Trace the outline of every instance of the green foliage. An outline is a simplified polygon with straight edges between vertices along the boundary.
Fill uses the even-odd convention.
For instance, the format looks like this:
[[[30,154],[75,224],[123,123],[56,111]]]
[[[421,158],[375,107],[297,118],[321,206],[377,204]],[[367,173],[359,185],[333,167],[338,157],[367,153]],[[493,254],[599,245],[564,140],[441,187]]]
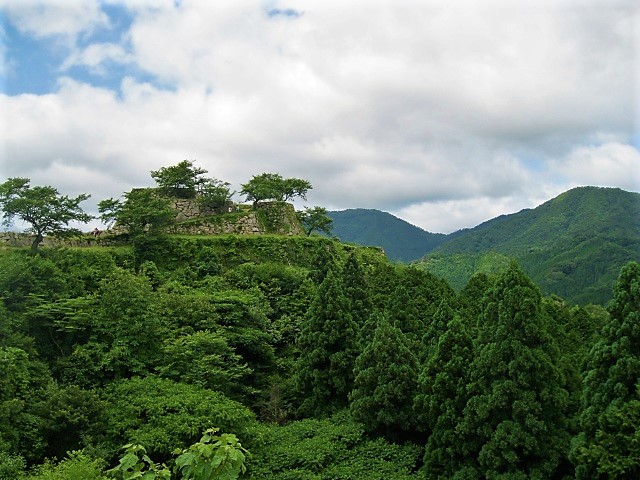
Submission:
[[[469,368],[468,401],[464,411],[464,419],[455,429],[464,434],[461,440],[463,451],[469,459],[465,465],[479,477],[493,478],[502,475],[511,475],[515,478],[552,478],[568,449],[569,438],[567,413],[568,395],[559,362],[559,352],[554,340],[548,333],[546,319],[541,310],[541,297],[538,289],[513,263],[508,271],[501,276],[490,293],[475,357]]]
[[[47,386],[51,384],[52,380],[49,372],[43,364],[35,359],[22,349],[14,347],[0,347],[0,446],[7,452],[14,455],[19,454],[29,462],[41,457],[47,446],[46,441],[41,435],[43,420],[33,408],[33,404],[43,399]]]
[[[151,285],[146,277],[137,275],[125,270],[116,268],[100,282],[100,287],[82,315],[77,317],[81,323],[74,325],[74,319],[70,318],[62,328],[75,328],[86,329],[90,334],[86,342],[76,344],[71,355],[60,360],[59,365],[67,382],[85,386],[102,384],[113,379],[126,378],[132,375],[149,372],[160,356],[163,338],[167,333],[167,319],[160,316],[156,309]]]
[[[24,477],[19,477],[23,480],[106,480],[106,478],[102,473],[104,466],[104,462],[100,459],[95,459],[88,456],[80,451],[71,451],[66,458],[63,459],[58,463],[49,460],[33,469],[29,474]],[[134,477],[124,477],[127,478],[136,478]]]
[[[180,454],[175,461],[174,472],[180,473],[182,479],[205,480],[234,480],[246,472],[245,459],[249,451],[245,450],[234,434],[215,434],[219,429],[215,428],[206,430],[200,440],[186,449],[174,451]]]
[[[194,161],[184,160],[177,164],[169,167],[163,167],[156,171],[151,171],[151,176],[156,182],[162,194],[168,196],[182,198],[194,198],[196,194],[196,188],[208,182],[201,177],[208,171],[194,166]]]
[[[171,224],[175,218],[175,212],[168,199],[160,196],[155,189],[147,188],[138,188],[124,194],[124,202],[112,199],[107,199],[99,202],[98,207],[103,222],[111,224],[114,220],[117,225],[125,228],[130,235],[136,236],[147,232],[156,233]]]
[[[318,236],[139,236],[132,247],[41,249],[37,256],[18,249],[0,250],[0,474],[18,480],[28,466],[45,462],[28,474],[51,478],[101,478],[101,464],[116,465],[120,444],[144,444],[152,458],[173,467],[171,453],[176,447],[189,455],[182,460],[209,463],[188,447],[207,429],[217,425],[247,440],[254,455],[245,459],[251,478],[358,479],[381,478],[564,478],[574,474],[567,457],[569,435],[575,435],[573,459],[585,478],[622,478],[636,467],[639,405],[636,356],[637,266],[626,272],[608,312],[599,306],[572,307],[556,296],[542,298],[539,291],[515,266],[496,279],[476,275],[457,297],[444,281],[411,266],[390,264],[378,249],[357,248]],[[577,372],[592,345],[599,345],[589,363],[584,385],[585,406],[580,422],[574,419],[584,386]],[[325,416],[339,410],[341,414],[322,420],[290,421],[298,414]],[[55,461],[80,448],[85,459]],[[279,425],[258,424],[250,408]],[[420,440],[420,445],[390,443],[386,438]],[[142,461],[138,474],[150,470],[140,454],[130,468]],[[350,391],[352,414],[362,422],[353,421],[347,410]],[[198,446],[206,454],[214,439]],[[605,386],[626,401],[599,390]]]
[[[40,255],[34,256],[22,251],[8,251],[0,254],[0,296],[5,306],[9,312],[22,312],[32,306],[39,303],[43,300],[53,300],[61,297],[64,293],[68,286],[63,273],[55,262]]]
[[[109,478],[120,480],[131,480],[135,479],[148,480],[170,480],[171,476],[170,470],[163,464],[158,465],[148,456],[146,450],[142,445],[134,444],[128,444],[123,447],[125,454],[121,457],[117,466],[111,469],[106,472]]]
[[[247,377],[252,373],[251,369],[234,350],[221,332],[198,331],[193,333],[174,338],[167,339],[162,350],[163,355],[157,368],[158,373],[162,376],[176,381],[196,385],[220,392],[232,398],[241,399],[247,392]]]
[[[81,233],[78,229],[69,227],[69,223],[73,221],[84,223],[90,221],[92,217],[84,212],[79,204],[91,197],[86,194],[81,194],[74,198],[62,195],[52,186],[30,186],[30,180],[26,178],[10,178],[0,185],[0,207],[3,217],[3,225],[11,226],[15,217],[31,225],[26,231],[36,235],[31,247],[32,251],[36,250],[46,234],[57,236],[77,235]]]
[[[497,252],[490,251],[481,253],[457,253],[445,255],[438,253],[431,253],[426,257],[420,261],[415,263],[419,268],[422,268],[437,276],[446,280],[456,291],[460,291],[474,275],[483,274],[494,277],[505,271],[509,266],[511,260],[508,256]]]
[[[432,355],[427,359],[418,379],[417,393],[415,397],[414,406],[419,428],[428,435],[425,449],[423,470],[433,479],[451,479],[464,464],[465,456],[456,428],[462,422],[464,409],[467,402],[467,385],[469,378],[469,367],[474,357],[473,341],[460,317],[454,317],[447,325],[446,330],[436,340],[436,348]]]
[[[106,405],[97,392],[90,390],[84,390],[74,386],[65,386],[61,387],[52,383],[46,387],[41,400],[32,400],[32,411],[40,420],[40,427],[39,431],[43,441],[47,446],[43,454],[50,458],[63,458],[67,452],[99,444],[103,438],[108,420],[105,414]]]
[[[333,412],[347,405],[347,397],[353,385],[353,369],[356,353],[356,345],[357,327],[353,321],[349,312],[349,305],[344,293],[340,276],[330,269],[325,279],[319,287],[310,307],[308,315],[303,324],[298,343],[300,354],[297,367],[297,380],[298,390],[305,396],[299,410],[305,414],[320,415]]]
[[[217,209],[223,206],[229,202],[233,194],[230,190],[230,184],[217,179],[206,179],[199,187],[199,191],[196,199],[199,206],[204,209]]]
[[[603,328],[602,339],[592,347],[584,376],[583,403],[580,418],[581,434],[575,439],[571,455],[576,466],[576,476],[580,479],[613,479],[634,478],[640,475],[640,369],[640,264],[632,262],[622,268],[613,290],[613,300],[609,306],[610,318]]]
[[[223,430],[236,432],[243,436],[249,436],[249,431],[256,421],[253,413],[243,405],[228,398],[220,393],[196,386],[150,376],[114,382],[105,388],[104,395],[109,404],[107,411],[110,419],[107,434],[107,439],[113,448],[124,439],[128,442],[145,445],[150,456],[168,460],[170,454],[176,447],[183,448],[197,440],[199,433],[218,424]]]
[[[382,316],[376,328],[372,340],[356,359],[354,370],[354,387],[349,396],[351,413],[354,419],[364,424],[366,430],[371,433],[381,434],[392,440],[399,440],[415,428],[415,419],[412,408],[413,399],[416,388],[416,379],[418,372],[418,362],[410,343],[398,327],[392,325],[386,317]]]
[[[7,452],[2,450],[2,446],[0,444],[0,480],[14,480],[20,478],[26,466],[25,460],[20,455],[12,455]]]
[[[331,234],[333,220],[328,216],[326,208],[318,206],[312,207],[314,208],[305,207],[304,211],[298,212],[299,219],[303,226],[306,234],[310,236],[313,231],[321,232],[327,235]]]
[[[252,458],[249,464],[249,478],[258,480],[293,480],[297,479],[314,480],[402,480],[416,477],[412,473],[416,466],[420,452],[420,447],[411,444],[401,445],[390,443],[381,438],[371,440],[366,436],[362,425],[350,419],[344,411],[326,419],[309,419],[292,422],[283,426],[270,426],[265,429],[263,441],[252,450]]]
[[[355,252],[351,252],[347,258],[343,270],[343,276],[344,292],[349,304],[349,310],[358,330],[361,331],[365,323],[370,316],[373,310],[373,306],[370,297],[370,291],[365,272],[362,265]]]
[[[280,174],[274,173],[265,173],[253,176],[251,180],[242,186],[241,194],[246,196],[246,200],[256,203],[267,200],[272,200],[285,202],[294,198],[299,197],[306,200],[306,194],[312,187],[308,181],[302,179],[292,178],[285,179]]]

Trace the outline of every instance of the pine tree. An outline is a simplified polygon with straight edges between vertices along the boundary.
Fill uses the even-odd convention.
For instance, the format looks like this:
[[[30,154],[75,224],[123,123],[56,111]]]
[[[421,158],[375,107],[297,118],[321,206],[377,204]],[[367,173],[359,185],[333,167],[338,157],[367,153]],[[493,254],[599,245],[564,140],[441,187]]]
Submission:
[[[350,396],[350,410],[354,419],[363,423],[367,431],[383,435],[392,440],[398,440],[402,438],[416,426],[412,408],[413,397],[415,393],[418,365],[416,357],[412,352],[410,344],[400,329],[390,323],[386,317],[382,316],[371,341],[357,358],[354,371],[355,377],[354,388]]]
[[[347,406],[347,397],[353,385],[353,368],[355,360],[357,329],[349,312],[349,306],[339,277],[331,268],[318,289],[307,314],[298,342],[300,356],[298,360],[296,381],[298,390],[304,398],[300,407],[301,414],[319,416],[332,413],[338,409]]]
[[[565,380],[559,367],[559,351],[552,337],[548,334],[546,321],[541,308],[541,296],[539,290],[514,263],[499,279],[489,294],[476,356],[470,367],[469,398],[459,430],[463,435],[463,446],[470,460],[466,466],[467,475],[471,472],[478,478],[552,478],[568,449],[569,438],[566,415],[568,394],[564,387]]]
[[[623,267],[613,290],[613,299],[609,307],[610,319],[604,327],[602,339],[591,348],[583,383],[583,407],[580,418],[581,434],[575,439],[572,451],[572,459],[576,465],[576,479],[640,479],[640,264],[633,262]]]
[[[465,460],[456,431],[457,425],[461,422],[467,399],[466,383],[469,377],[469,366],[473,358],[473,343],[462,320],[456,316],[448,323],[446,331],[440,336],[434,353],[427,361],[418,379],[418,384],[414,407],[419,424],[418,429],[429,434],[425,449],[423,470],[427,473],[427,478],[438,479],[451,479]]]

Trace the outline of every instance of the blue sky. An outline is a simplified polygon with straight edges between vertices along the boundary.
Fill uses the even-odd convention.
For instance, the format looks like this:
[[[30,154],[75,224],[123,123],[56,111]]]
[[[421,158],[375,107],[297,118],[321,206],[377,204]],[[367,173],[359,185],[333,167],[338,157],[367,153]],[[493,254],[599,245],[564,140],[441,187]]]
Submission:
[[[237,189],[252,176],[266,171],[304,178],[314,184],[308,203],[333,209],[374,208],[388,211],[430,231],[445,232],[473,226],[495,216],[535,206],[572,187],[591,184],[640,191],[639,113],[638,6],[627,0],[506,1],[501,0],[337,2],[250,0],[243,1],[169,0],[0,0],[0,179],[23,175],[36,184],[50,184],[69,194],[91,193],[90,210],[103,198],[116,197],[133,187],[154,184],[148,172],[188,158]]]

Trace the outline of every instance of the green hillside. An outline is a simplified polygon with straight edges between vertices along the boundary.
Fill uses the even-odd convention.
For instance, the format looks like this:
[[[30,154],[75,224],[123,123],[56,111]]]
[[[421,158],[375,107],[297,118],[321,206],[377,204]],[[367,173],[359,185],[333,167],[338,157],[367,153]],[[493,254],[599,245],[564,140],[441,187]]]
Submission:
[[[187,235],[142,233],[113,246],[96,242],[92,247],[3,247],[0,251],[0,479],[23,480],[152,478],[170,480],[281,480],[302,479],[399,480],[436,478],[595,478],[595,470],[615,478],[616,466],[625,461],[632,479],[640,474],[640,457],[629,454],[638,426],[637,416],[622,417],[630,426],[621,432],[617,423],[607,424],[610,412],[598,403],[615,404],[624,414],[638,403],[634,388],[638,374],[610,370],[609,364],[637,365],[637,330],[639,263],[625,265],[613,287],[616,299],[607,310],[599,306],[575,307],[545,296],[514,262],[496,276],[479,276],[458,296],[443,280],[423,270],[390,261],[376,248],[364,248],[317,236],[261,235]],[[473,267],[490,272],[508,257],[487,252]]]
[[[528,275],[547,293],[555,293],[569,301],[582,304],[591,303],[604,303],[610,299],[610,287],[620,269],[626,262],[640,258],[640,194],[611,188],[579,187],[568,191],[534,209],[529,209],[510,215],[503,215],[471,229],[459,232],[456,237],[444,242],[416,264],[446,279],[454,288],[460,289],[474,272],[490,273],[498,266],[507,266],[506,258],[515,258]],[[497,260],[496,264],[489,267],[486,262],[490,251]]]
[[[430,233],[388,213],[371,209],[350,209],[348,210],[327,212],[333,221],[333,234],[343,241],[366,246],[378,246],[383,248],[388,258],[394,261],[408,262],[420,258],[440,244],[448,237],[444,234]]]

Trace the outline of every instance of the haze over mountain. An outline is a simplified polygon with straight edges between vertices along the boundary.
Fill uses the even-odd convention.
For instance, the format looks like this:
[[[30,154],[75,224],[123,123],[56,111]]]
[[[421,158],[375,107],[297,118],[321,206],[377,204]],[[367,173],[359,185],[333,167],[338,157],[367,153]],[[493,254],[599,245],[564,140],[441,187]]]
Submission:
[[[370,212],[365,216],[352,213],[358,211],[331,212],[335,225],[335,232],[343,241],[382,246],[392,259],[413,259],[420,248],[424,248],[424,257],[416,264],[446,279],[455,289],[461,289],[474,273],[482,272],[491,274],[504,269],[513,258],[546,293],[555,293],[573,303],[604,303],[610,299],[610,287],[622,265],[629,261],[640,259],[640,194],[615,188],[579,187],[565,192],[533,209],[526,209],[514,214],[500,216],[472,228],[459,231],[449,235],[431,234],[382,212]],[[383,223],[379,220],[388,216],[395,220]],[[351,227],[343,225],[342,221],[354,221]]]

